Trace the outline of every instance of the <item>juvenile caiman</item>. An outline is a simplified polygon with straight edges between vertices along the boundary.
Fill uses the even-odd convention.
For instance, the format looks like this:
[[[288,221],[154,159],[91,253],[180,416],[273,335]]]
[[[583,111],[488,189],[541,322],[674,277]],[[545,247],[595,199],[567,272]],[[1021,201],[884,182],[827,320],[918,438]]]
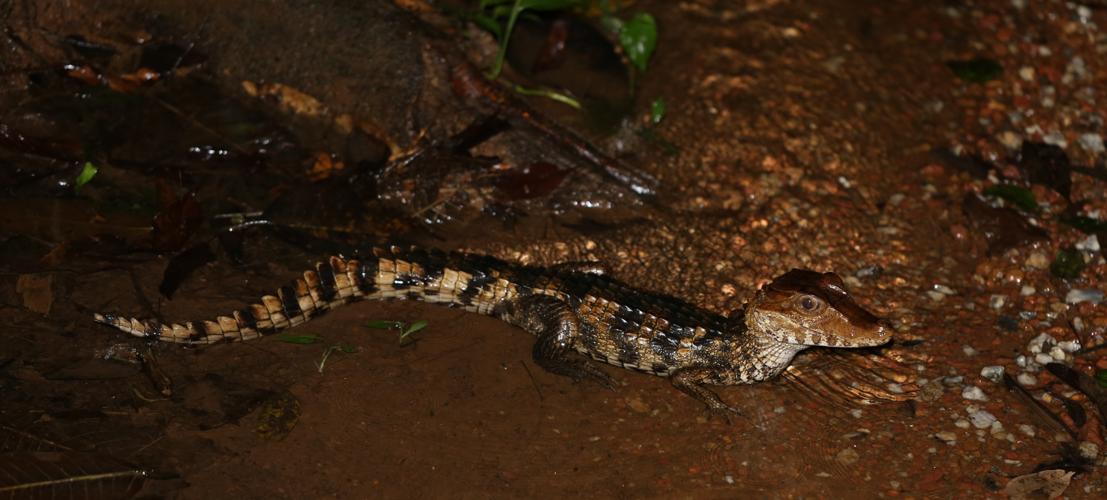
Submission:
[[[95,320],[137,336],[184,344],[206,344],[253,339],[298,325],[326,311],[356,300],[404,298],[445,304],[500,318],[537,336],[532,353],[535,362],[548,371],[578,379],[591,379],[611,388],[614,381],[592,362],[572,354],[574,350],[600,361],[669,378],[674,386],[718,412],[735,411],[704,385],[748,384],[772,378],[786,368],[797,352],[812,346],[847,348],[881,345],[892,338],[888,327],[853,300],[836,274],[793,269],[761,288],[743,309],[726,318],[671,297],[635,289],[604,274],[601,268],[591,264],[566,264],[550,267],[524,266],[477,254],[393,247],[374,249],[370,258],[358,260],[333,257],[271,295],[214,321],[167,324],[96,313]]]

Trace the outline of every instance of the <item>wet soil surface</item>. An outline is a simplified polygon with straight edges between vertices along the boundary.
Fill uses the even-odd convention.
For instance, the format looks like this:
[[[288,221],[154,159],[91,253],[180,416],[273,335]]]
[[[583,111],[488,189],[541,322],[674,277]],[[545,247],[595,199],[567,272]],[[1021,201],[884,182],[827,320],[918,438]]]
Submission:
[[[647,71],[630,80],[618,56],[588,57],[611,49],[589,19],[541,15],[525,22],[504,78],[530,86],[579,84],[586,111],[515,93],[479,75],[495,55],[495,39],[463,18],[471,4],[380,1],[325,7],[291,3],[253,7],[120,0],[104,3],[0,3],[5,26],[0,104],[0,488],[59,478],[104,489],[106,497],[568,497],[868,497],[1103,496],[1107,305],[1103,305],[1107,196],[1103,124],[1107,11],[1094,2],[638,1],[619,13],[651,12],[661,33]],[[777,381],[718,390],[742,415],[726,423],[661,379],[605,366],[619,384],[613,391],[546,373],[531,361],[532,337],[495,319],[417,302],[357,303],[262,341],[197,348],[134,339],[90,321],[96,311],[175,321],[211,319],[275,289],[328,255],[390,242],[473,251],[534,265],[594,261],[636,288],[671,294],[723,315],[738,310],[758,286],[794,267],[838,272],[859,302],[896,326],[895,345],[853,353],[809,349]],[[543,41],[584,31],[585,46],[554,54]],[[410,334],[370,326],[382,320],[427,326]],[[667,111],[655,125],[649,109],[660,97]]]

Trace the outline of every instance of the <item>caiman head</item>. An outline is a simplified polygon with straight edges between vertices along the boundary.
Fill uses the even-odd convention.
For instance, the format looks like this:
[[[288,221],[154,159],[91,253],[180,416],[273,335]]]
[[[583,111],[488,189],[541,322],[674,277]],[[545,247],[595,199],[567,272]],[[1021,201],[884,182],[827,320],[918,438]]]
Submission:
[[[793,269],[764,286],[749,303],[745,312],[747,326],[752,333],[762,335],[781,343],[805,346],[850,347],[861,347],[881,345],[890,340],[892,336],[890,331],[881,320],[857,304],[846,290],[843,282],[839,276],[833,273],[820,273],[808,270]]]

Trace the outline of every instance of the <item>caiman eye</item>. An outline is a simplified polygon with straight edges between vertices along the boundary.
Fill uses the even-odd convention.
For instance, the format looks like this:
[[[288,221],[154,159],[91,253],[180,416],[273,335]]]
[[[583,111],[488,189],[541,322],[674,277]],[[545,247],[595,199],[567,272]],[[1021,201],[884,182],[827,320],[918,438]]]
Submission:
[[[799,299],[798,303],[801,309],[802,309],[806,312],[814,312],[820,308],[821,302],[820,300],[810,295],[804,295]]]

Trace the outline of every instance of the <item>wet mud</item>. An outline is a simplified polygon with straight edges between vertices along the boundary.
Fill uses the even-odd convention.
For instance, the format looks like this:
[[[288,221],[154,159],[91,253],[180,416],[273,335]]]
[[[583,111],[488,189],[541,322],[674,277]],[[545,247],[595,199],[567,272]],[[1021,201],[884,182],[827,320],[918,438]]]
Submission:
[[[1098,499],[1103,495],[1107,308],[1103,303],[1105,181],[1101,99],[1107,10],[1089,3],[982,1],[956,3],[628,1],[618,15],[648,12],[658,21],[657,49],[646,71],[635,73],[590,12],[542,13],[523,22],[502,81],[484,79],[499,46],[465,2],[377,1],[327,5],[115,0],[108,2],[1,2],[0,177],[0,468],[15,485],[58,480],[101,488],[106,498],[529,497],[1027,497],[1036,494]],[[895,344],[853,352],[810,349],[775,381],[717,390],[741,415],[727,423],[660,378],[604,366],[618,383],[612,390],[546,373],[531,360],[532,337],[495,319],[413,301],[351,304],[296,328],[259,340],[200,348],[145,341],[93,323],[94,311],[173,321],[210,319],[255,301],[327,256],[387,242],[466,250],[533,265],[591,261],[632,286],[681,298],[713,312],[730,315],[771,278],[794,268],[836,271],[859,302],[895,327]],[[504,85],[564,87],[583,100],[584,111]]]

